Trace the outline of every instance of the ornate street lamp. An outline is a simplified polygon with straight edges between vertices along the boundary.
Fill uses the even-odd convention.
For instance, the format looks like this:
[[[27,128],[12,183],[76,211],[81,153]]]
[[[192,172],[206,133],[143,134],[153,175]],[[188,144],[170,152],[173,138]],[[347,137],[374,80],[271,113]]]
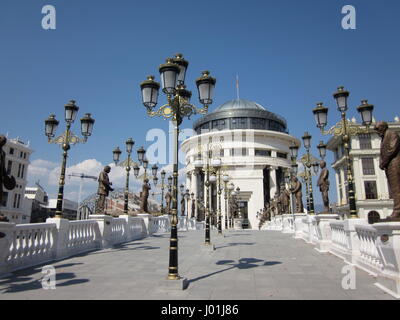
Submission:
[[[191,199],[191,204],[193,207],[193,201],[195,201],[195,195],[193,191],[190,195]],[[191,211],[191,217],[192,219],[195,218],[195,213],[192,209]]]
[[[55,217],[58,218],[62,218],[63,203],[66,167],[68,152],[71,146],[80,143],[86,143],[89,136],[91,136],[95,120],[92,118],[90,113],[86,113],[84,117],[81,120],[81,133],[84,138],[80,138],[72,133],[71,128],[72,123],[75,121],[79,108],[73,99],[67,104],[65,106],[65,113],[66,131],[60,136],[54,139],[55,133],[60,121],[55,120],[55,115],[50,115],[48,119],[45,120],[45,134],[48,138],[49,143],[61,144],[63,151],[63,157],[60,176],[56,210]]]
[[[161,178],[161,213],[163,216],[164,212],[164,191],[165,185],[164,185],[166,174],[165,170],[162,170],[160,174]]]
[[[129,211],[128,207],[129,195],[129,178],[131,167],[132,165],[136,165],[131,161],[131,154],[133,149],[134,143],[134,141],[130,137],[126,142],[126,151],[128,155],[128,156],[127,160],[122,162],[123,163],[119,163],[120,159],[121,151],[118,146],[117,148],[113,150],[113,159],[115,163],[116,167],[117,166],[125,167],[126,171],[126,181],[125,185],[124,202],[124,214],[128,216]]]
[[[305,173],[306,189],[308,193],[308,199],[307,203],[308,209],[310,215],[314,215],[314,202],[313,198],[312,175],[312,166],[315,174],[318,169],[318,165],[317,161],[318,161],[315,157],[310,154],[311,142],[312,137],[307,131],[302,138],[304,146],[306,150],[306,154],[302,156],[301,161],[305,169]]]
[[[320,141],[319,145],[316,147],[318,148],[321,159],[324,160],[326,155],[326,146],[327,148],[326,144],[323,143],[323,141]]]
[[[224,174],[222,178],[222,179],[224,183],[224,192],[225,210],[224,218],[225,222],[225,228],[227,231],[228,227],[228,187],[227,185],[230,180],[230,179],[229,175],[225,174]]]
[[[324,129],[327,124],[327,120],[328,108],[324,107],[322,103],[317,103],[317,108],[313,109],[314,114],[317,126],[323,135],[331,135],[340,137],[343,142],[347,167],[348,194],[350,214],[350,218],[358,218],[355,196],[353,170],[350,155],[351,146],[350,145],[351,137],[363,133],[369,133],[369,127],[372,123],[372,114],[374,107],[373,105],[369,104],[367,100],[362,100],[360,105],[357,109],[361,116],[362,123],[366,128],[362,128],[358,125],[352,123],[346,119],[346,112],[348,109],[348,98],[350,93],[341,86],[333,95],[333,96],[336,101],[338,109],[341,115],[341,120],[333,127],[327,131]]]
[[[234,197],[235,195],[235,186],[232,181],[228,186],[228,207],[229,205],[229,204],[232,200],[231,201],[231,196]],[[233,228],[233,212],[231,212],[230,207],[229,208],[229,227],[232,228]]]
[[[170,251],[169,268],[168,279],[173,280],[181,279],[178,273],[178,244],[177,225],[178,221],[177,217],[178,201],[178,137],[179,127],[182,122],[184,117],[189,117],[194,114],[206,114],[208,110],[208,106],[212,103],[212,95],[215,86],[216,80],[210,76],[208,71],[203,72],[201,77],[195,81],[199,92],[199,99],[203,107],[199,108],[190,103],[191,92],[186,90],[185,81],[186,71],[189,63],[183,59],[182,54],[177,54],[173,59],[169,58],[166,62],[159,67],[162,92],[166,94],[167,98],[167,103],[154,112],[154,109],[157,103],[157,98],[160,85],[154,81],[154,77],[149,77],[140,85],[142,93],[142,97],[143,103],[147,110],[147,113],[150,117],[161,116],[167,119],[171,119],[174,125],[173,189],[172,196]]]

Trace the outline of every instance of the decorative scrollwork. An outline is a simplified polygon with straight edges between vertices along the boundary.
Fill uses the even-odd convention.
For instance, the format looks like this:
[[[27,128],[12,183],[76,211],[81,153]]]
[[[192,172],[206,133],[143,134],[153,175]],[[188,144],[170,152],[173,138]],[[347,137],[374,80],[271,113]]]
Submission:
[[[58,137],[53,139],[49,138],[48,142],[50,143],[57,144],[61,144],[59,145],[66,144],[70,144],[74,145],[80,143],[86,143],[87,141],[87,137],[81,138],[80,138],[71,132],[69,132],[65,131],[63,134]]]

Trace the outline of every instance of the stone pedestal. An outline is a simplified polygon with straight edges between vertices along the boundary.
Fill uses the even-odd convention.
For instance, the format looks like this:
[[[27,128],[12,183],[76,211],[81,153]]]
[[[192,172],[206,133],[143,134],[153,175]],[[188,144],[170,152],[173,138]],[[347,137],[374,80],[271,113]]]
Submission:
[[[315,215],[308,215],[302,219],[302,223],[304,224],[304,231],[302,234],[302,239],[308,243],[311,244],[315,244],[316,242],[314,238],[314,227],[313,223]]]
[[[100,235],[101,233],[102,239],[102,248],[108,248],[112,246],[113,244],[111,240],[112,228],[112,217],[107,215],[90,215],[89,218],[91,220],[96,220],[99,225]]]
[[[377,223],[373,225],[377,232],[377,249],[383,263],[383,270],[378,275],[375,285],[396,298],[400,299],[400,222],[390,222],[386,223]]]
[[[316,250],[322,253],[325,253],[329,251],[331,244],[331,232],[330,225],[329,223],[333,220],[337,220],[339,219],[339,215],[335,214],[320,214],[314,217],[314,225],[318,240],[316,244]]]
[[[146,228],[147,232],[147,236],[152,236],[153,233],[151,219],[152,221],[152,216],[151,214],[143,213],[139,213],[141,214],[137,214],[137,216],[142,218],[144,221]]]
[[[297,239],[301,239],[303,235],[303,233],[304,225],[302,220],[306,217],[306,214],[302,213],[295,213],[294,216],[294,238]]]
[[[159,286],[161,289],[168,290],[184,290],[188,287],[189,283],[190,282],[186,279],[188,278],[180,278],[176,280],[163,279],[159,282]]]
[[[10,252],[9,250],[11,245],[12,239],[12,234],[16,225],[15,223],[0,222],[0,274],[1,274],[0,278],[8,275],[9,271],[5,262],[6,259]]]
[[[46,218],[46,223],[51,223],[55,224],[58,231],[57,234],[55,247],[56,247],[55,253],[55,257],[53,257],[57,260],[60,260],[65,258],[68,257],[67,243],[68,243],[69,224],[69,220],[68,219],[58,218],[48,218],[47,220]]]
[[[285,233],[294,233],[294,216],[291,214],[283,214],[282,217],[282,232]]]
[[[213,243],[209,244],[207,244],[203,243],[201,247],[201,250],[205,252],[214,252],[215,250],[215,245]]]

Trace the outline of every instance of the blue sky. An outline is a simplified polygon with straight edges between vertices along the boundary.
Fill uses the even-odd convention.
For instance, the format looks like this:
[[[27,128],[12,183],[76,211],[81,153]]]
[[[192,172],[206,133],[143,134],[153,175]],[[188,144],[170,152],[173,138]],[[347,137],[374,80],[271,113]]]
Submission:
[[[194,82],[202,70],[209,70],[217,79],[214,107],[236,97],[235,84],[236,73],[240,78],[240,97],[257,102],[286,118],[292,135],[299,137],[307,130],[312,134],[314,146],[323,138],[315,126],[311,110],[319,100],[331,107],[329,124],[333,125],[338,119],[332,94],[340,84],[351,92],[349,117],[360,119],[355,109],[363,98],[375,105],[376,119],[392,120],[399,112],[398,100],[400,67],[399,56],[400,5],[398,1],[355,0],[345,1],[296,0],[264,1],[249,0],[189,1],[172,4],[166,1],[102,0],[37,1],[3,0],[0,4],[0,84],[2,116],[0,120],[0,131],[30,142],[34,151],[31,160],[46,160],[51,164],[60,163],[61,149],[48,143],[43,133],[43,121],[51,113],[55,113],[60,121],[63,117],[63,105],[73,98],[81,108],[79,116],[89,111],[96,120],[93,135],[87,144],[72,147],[68,165],[78,165],[87,159],[94,159],[101,164],[111,163],[111,151],[131,136],[136,142],[136,146],[149,146],[144,134],[155,127],[168,131],[168,123],[161,119],[149,119],[141,102],[139,85],[149,73],[158,76],[158,66],[175,53],[182,52],[190,62],[187,79],[188,86],[197,98]],[[57,14],[57,30],[45,30],[41,28],[42,7],[49,4],[55,6]],[[349,4],[356,8],[357,30],[345,30],[341,28],[342,7]],[[56,187],[49,183],[49,193],[56,193]],[[183,127],[190,128],[193,120],[184,122]],[[79,127],[75,125],[75,132],[79,133]],[[60,124],[59,133],[65,128]]]

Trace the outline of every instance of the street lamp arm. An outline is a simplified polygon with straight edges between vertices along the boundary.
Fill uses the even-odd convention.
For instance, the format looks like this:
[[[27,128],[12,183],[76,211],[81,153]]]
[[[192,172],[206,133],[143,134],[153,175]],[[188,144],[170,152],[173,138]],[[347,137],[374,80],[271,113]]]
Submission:
[[[80,143],[86,143],[88,139],[86,138],[88,137],[80,138],[71,132],[65,131],[63,134],[58,137],[53,139],[50,137],[48,138],[48,142],[52,144],[59,144],[61,145],[66,144],[70,144],[74,145]]]
[[[335,124],[334,126],[327,130],[320,128],[321,134],[325,135],[340,136],[346,135],[351,136],[359,134],[368,133],[372,132],[371,131],[367,126],[367,128],[363,128],[358,125],[356,125],[346,119],[342,119],[342,120]]]

